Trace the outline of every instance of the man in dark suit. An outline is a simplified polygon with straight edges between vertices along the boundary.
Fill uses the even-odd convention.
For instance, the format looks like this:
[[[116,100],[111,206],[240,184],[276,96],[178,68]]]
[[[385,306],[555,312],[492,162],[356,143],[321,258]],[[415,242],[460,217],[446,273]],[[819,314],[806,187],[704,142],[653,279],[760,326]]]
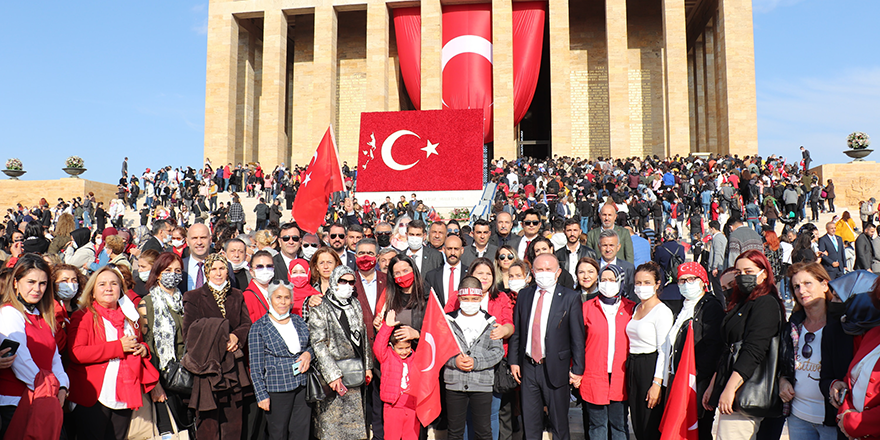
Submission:
[[[513,218],[508,212],[500,212],[496,214],[495,223],[495,231],[490,240],[491,244],[500,248],[505,245],[510,245],[515,250],[519,249],[519,244],[521,237],[511,232],[513,225]]]
[[[536,257],[533,265],[534,275],[538,282],[537,287],[527,287],[519,292],[513,318],[515,330],[509,341],[509,359],[512,374],[522,385],[521,398],[525,440],[540,440],[542,436],[544,407],[548,409],[551,432],[554,440],[570,440],[568,416],[570,391],[569,384],[579,386],[584,371],[585,331],[579,293],[556,284],[561,271],[558,261],[553,254],[543,254]]]
[[[491,230],[489,222],[483,219],[479,219],[474,223],[473,230],[473,243],[464,248],[461,258],[462,264],[465,268],[469,268],[471,263],[478,257],[485,257],[494,260],[498,247],[490,243],[491,234]]]
[[[801,146],[800,149],[802,153],[802,157],[804,164],[804,169],[805,173],[808,169],[809,171],[810,164],[812,160],[811,159],[809,150],[806,150],[804,146]]]
[[[288,273],[291,261],[299,257],[302,241],[302,231],[295,222],[289,222],[281,225],[278,239],[280,246],[280,252],[273,257],[273,261],[275,274],[273,280],[288,280]]]
[[[843,275],[845,266],[845,251],[843,239],[835,234],[836,226],[834,222],[828,222],[826,225],[826,235],[819,238],[818,244],[819,250],[822,254],[821,263],[828,273],[832,281]]]
[[[160,253],[164,252],[166,241],[171,234],[172,230],[172,225],[167,221],[162,219],[153,221],[151,231],[151,236],[144,245],[142,251],[148,250],[150,249],[155,250]]]
[[[328,244],[337,254],[342,262],[342,264],[347,266],[353,270],[357,270],[355,262],[356,258],[354,253],[346,247],[347,231],[346,227],[339,223],[335,223],[329,229]],[[363,235],[361,229],[361,237]]]
[[[563,230],[567,240],[567,244],[555,252],[555,254],[563,271],[568,272],[576,281],[577,277],[576,271],[577,267],[577,262],[584,257],[589,257],[594,259],[598,259],[596,252],[592,249],[584,245],[580,245],[580,238],[582,234],[582,230],[579,221],[572,218],[565,220]]]
[[[600,272],[606,265],[616,265],[623,269],[625,273],[625,278],[624,293],[626,297],[634,301],[639,302],[634,294],[634,278],[635,268],[633,264],[625,260],[618,257],[618,252],[621,246],[619,238],[616,231],[612,229],[606,229],[601,232],[599,238],[599,250],[601,255],[600,266]]]
[[[466,275],[467,267],[463,265],[461,260],[462,250],[462,241],[460,237],[456,235],[449,235],[446,239],[442,248],[446,258],[446,263],[442,266],[432,270],[425,275],[425,279],[428,289],[433,289],[439,299],[441,306],[445,307],[449,301],[454,299],[458,290],[460,281]]]
[[[231,282],[231,287],[244,291],[249,284],[251,279],[251,275],[249,271],[246,251],[248,246],[239,238],[233,238],[223,243],[223,255],[227,258],[229,278]]]
[[[856,253],[854,268],[856,270],[871,270],[873,259],[873,237],[876,231],[876,226],[871,223],[867,223],[864,227],[864,232],[858,236],[855,242],[855,255]]]
[[[190,251],[189,255],[182,260],[182,268],[183,276],[178,288],[182,293],[202,287],[208,280],[208,271],[204,266],[205,259],[211,252],[211,234],[209,228],[203,223],[197,223],[188,228],[186,237],[187,247]]]
[[[428,246],[424,246],[426,224],[420,220],[413,220],[407,226],[407,232],[408,248],[405,252],[406,255],[413,259],[419,269],[420,273],[425,274],[438,267],[444,265],[444,259],[441,253]]]

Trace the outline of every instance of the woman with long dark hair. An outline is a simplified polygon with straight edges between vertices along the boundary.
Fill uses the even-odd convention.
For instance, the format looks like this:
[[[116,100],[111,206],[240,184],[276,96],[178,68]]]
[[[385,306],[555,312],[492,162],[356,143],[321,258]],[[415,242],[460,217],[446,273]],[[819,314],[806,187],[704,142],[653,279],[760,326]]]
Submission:
[[[801,262],[813,262],[817,260],[816,254],[812,247],[812,244],[815,239],[815,233],[811,231],[804,231],[798,235],[797,239],[794,241],[791,259],[793,264]]]
[[[765,255],[757,250],[749,250],[737,257],[734,266],[736,277],[736,284],[731,293],[722,326],[722,339],[729,348],[740,342],[741,347],[735,360],[733,350],[722,355],[719,365],[722,374],[716,373],[709,388],[702,397],[702,404],[706,410],[711,411],[718,407],[720,413],[718,421],[718,440],[753,439],[764,418],[749,415],[734,407],[737,391],[758,369],[767,356],[772,338],[779,334],[785,310],[777,290],[771,266]]]
[[[403,255],[396,255],[389,263],[389,274],[386,292],[386,301],[385,310],[394,310],[401,327],[394,332],[394,339],[410,341],[418,339],[427,303],[428,293],[424,290],[419,269],[410,257]],[[384,311],[380,315],[384,318]]]

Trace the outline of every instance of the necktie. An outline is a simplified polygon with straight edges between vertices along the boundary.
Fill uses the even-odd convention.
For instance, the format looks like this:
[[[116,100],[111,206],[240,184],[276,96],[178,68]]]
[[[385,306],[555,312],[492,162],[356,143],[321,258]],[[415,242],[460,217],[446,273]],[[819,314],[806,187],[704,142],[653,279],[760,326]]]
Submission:
[[[830,237],[831,240],[835,249],[835,251],[839,252],[838,243],[836,236],[834,236]]]
[[[542,326],[541,319],[542,315],[543,297],[546,291],[540,288],[539,292],[539,296],[537,304],[535,308],[535,313],[532,322],[532,327],[531,344],[530,357],[537,362],[539,362],[543,359],[542,348],[541,350]]]
[[[197,289],[203,286],[204,282],[204,272],[203,268],[204,264],[203,262],[198,262],[197,265],[198,266],[198,270],[194,288]]]
[[[455,267],[450,267],[450,274],[448,284],[447,295],[447,299],[446,297],[447,302],[451,299],[454,291],[455,291],[454,286],[454,273]]]

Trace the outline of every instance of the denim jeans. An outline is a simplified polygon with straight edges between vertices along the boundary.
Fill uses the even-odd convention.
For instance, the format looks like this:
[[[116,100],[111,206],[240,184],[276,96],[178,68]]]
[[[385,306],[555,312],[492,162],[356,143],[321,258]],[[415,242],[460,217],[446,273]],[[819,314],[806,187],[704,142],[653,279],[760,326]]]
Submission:
[[[747,220],[748,224],[748,226],[752,228],[761,235],[762,229],[761,224],[759,219],[749,219],[751,220]]]
[[[609,405],[594,405],[585,401],[585,409],[589,415],[590,425],[588,431],[589,439],[627,440],[626,416],[626,408],[624,402],[611,401]]]
[[[90,215],[88,212],[84,212],[82,216],[83,227],[85,227],[91,229],[92,223]]]
[[[837,440],[837,428],[830,426],[825,426],[821,424],[816,424],[805,421],[793,415],[787,418],[790,439],[805,440]]]

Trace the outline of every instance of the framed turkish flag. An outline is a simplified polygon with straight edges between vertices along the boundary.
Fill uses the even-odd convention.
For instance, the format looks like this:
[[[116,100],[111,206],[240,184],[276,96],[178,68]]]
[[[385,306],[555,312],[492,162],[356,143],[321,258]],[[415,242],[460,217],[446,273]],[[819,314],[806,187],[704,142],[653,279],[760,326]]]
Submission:
[[[480,190],[483,184],[483,111],[478,109],[465,110],[441,110],[362,113],[358,159],[357,188],[358,192]]]

